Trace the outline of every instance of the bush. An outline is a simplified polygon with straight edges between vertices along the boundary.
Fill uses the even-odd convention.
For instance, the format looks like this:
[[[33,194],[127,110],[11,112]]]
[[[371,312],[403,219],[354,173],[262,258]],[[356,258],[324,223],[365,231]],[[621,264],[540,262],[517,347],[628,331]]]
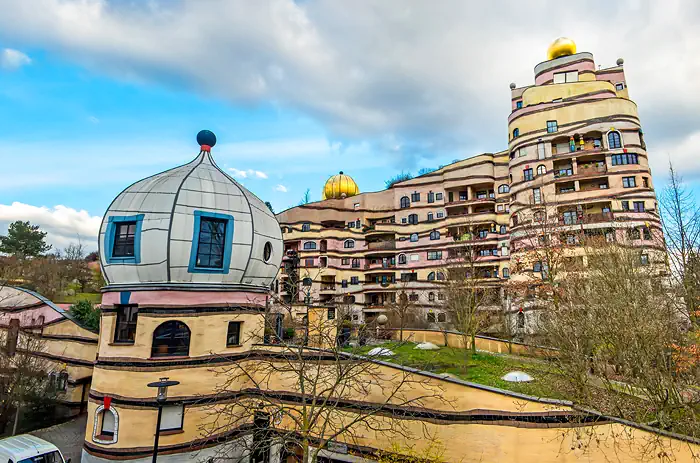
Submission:
[[[99,331],[100,321],[100,309],[94,306],[93,303],[87,300],[81,300],[71,306],[69,310],[70,314],[80,323],[89,329],[96,331]]]

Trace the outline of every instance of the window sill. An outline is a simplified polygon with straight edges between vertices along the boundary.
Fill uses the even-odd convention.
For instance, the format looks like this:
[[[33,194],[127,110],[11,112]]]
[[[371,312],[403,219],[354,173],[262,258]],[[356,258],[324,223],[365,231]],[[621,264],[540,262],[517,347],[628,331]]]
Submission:
[[[244,346],[241,344],[231,344],[233,345],[228,345],[225,347],[230,348],[239,348]]]
[[[107,344],[110,346],[132,346],[136,343],[133,341],[114,341]]]
[[[162,430],[159,432],[160,436],[164,436],[180,434],[184,433],[184,431],[181,427],[180,429]]]

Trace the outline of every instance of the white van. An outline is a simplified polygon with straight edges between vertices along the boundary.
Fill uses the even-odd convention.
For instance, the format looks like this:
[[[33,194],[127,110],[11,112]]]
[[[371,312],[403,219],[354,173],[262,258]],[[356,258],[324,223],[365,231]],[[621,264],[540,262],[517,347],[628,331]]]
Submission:
[[[0,463],[70,463],[70,459],[65,461],[60,451],[56,446],[42,439],[28,434],[24,434],[7,438],[0,440]]]

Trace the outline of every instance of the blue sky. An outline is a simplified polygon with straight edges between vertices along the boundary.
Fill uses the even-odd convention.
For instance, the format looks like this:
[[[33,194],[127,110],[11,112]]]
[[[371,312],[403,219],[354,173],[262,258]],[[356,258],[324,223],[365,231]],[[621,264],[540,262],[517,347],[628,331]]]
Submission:
[[[196,133],[204,127],[216,132],[219,142],[213,152],[218,163],[278,211],[297,204],[308,187],[316,201],[327,178],[341,169],[355,178],[363,192],[383,188],[385,180],[398,172],[433,167],[486,151],[497,151],[507,147],[508,83],[532,84],[534,65],[543,60],[547,46],[556,36],[569,35],[605,68],[624,56],[631,97],[638,103],[657,188],[663,185],[665,166],[670,156],[694,189],[700,176],[700,89],[690,84],[700,72],[698,61],[686,57],[700,55],[700,7],[690,0],[674,0],[661,5],[654,1],[624,0],[614,3],[594,0],[563,11],[555,1],[539,0],[526,12],[513,0],[491,2],[400,0],[356,0],[352,9],[335,8],[332,2],[316,0],[210,0],[205,8],[195,0],[22,0],[0,0],[0,160],[0,233],[12,219],[31,220],[49,231],[50,241],[60,248],[79,238],[92,248],[100,218],[115,195],[131,182],[189,160],[197,154]],[[591,11],[606,11],[592,20]]]

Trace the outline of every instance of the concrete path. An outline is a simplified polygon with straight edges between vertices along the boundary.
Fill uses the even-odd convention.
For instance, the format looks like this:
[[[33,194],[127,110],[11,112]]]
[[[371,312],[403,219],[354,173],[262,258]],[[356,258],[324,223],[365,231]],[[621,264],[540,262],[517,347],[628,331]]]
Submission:
[[[87,415],[83,414],[72,420],[65,423],[42,429],[29,433],[52,443],[58,447],[66,460],[71,459],[71,463],[79,463],[81,460],[81,452],[84,440],[87,419]]]

